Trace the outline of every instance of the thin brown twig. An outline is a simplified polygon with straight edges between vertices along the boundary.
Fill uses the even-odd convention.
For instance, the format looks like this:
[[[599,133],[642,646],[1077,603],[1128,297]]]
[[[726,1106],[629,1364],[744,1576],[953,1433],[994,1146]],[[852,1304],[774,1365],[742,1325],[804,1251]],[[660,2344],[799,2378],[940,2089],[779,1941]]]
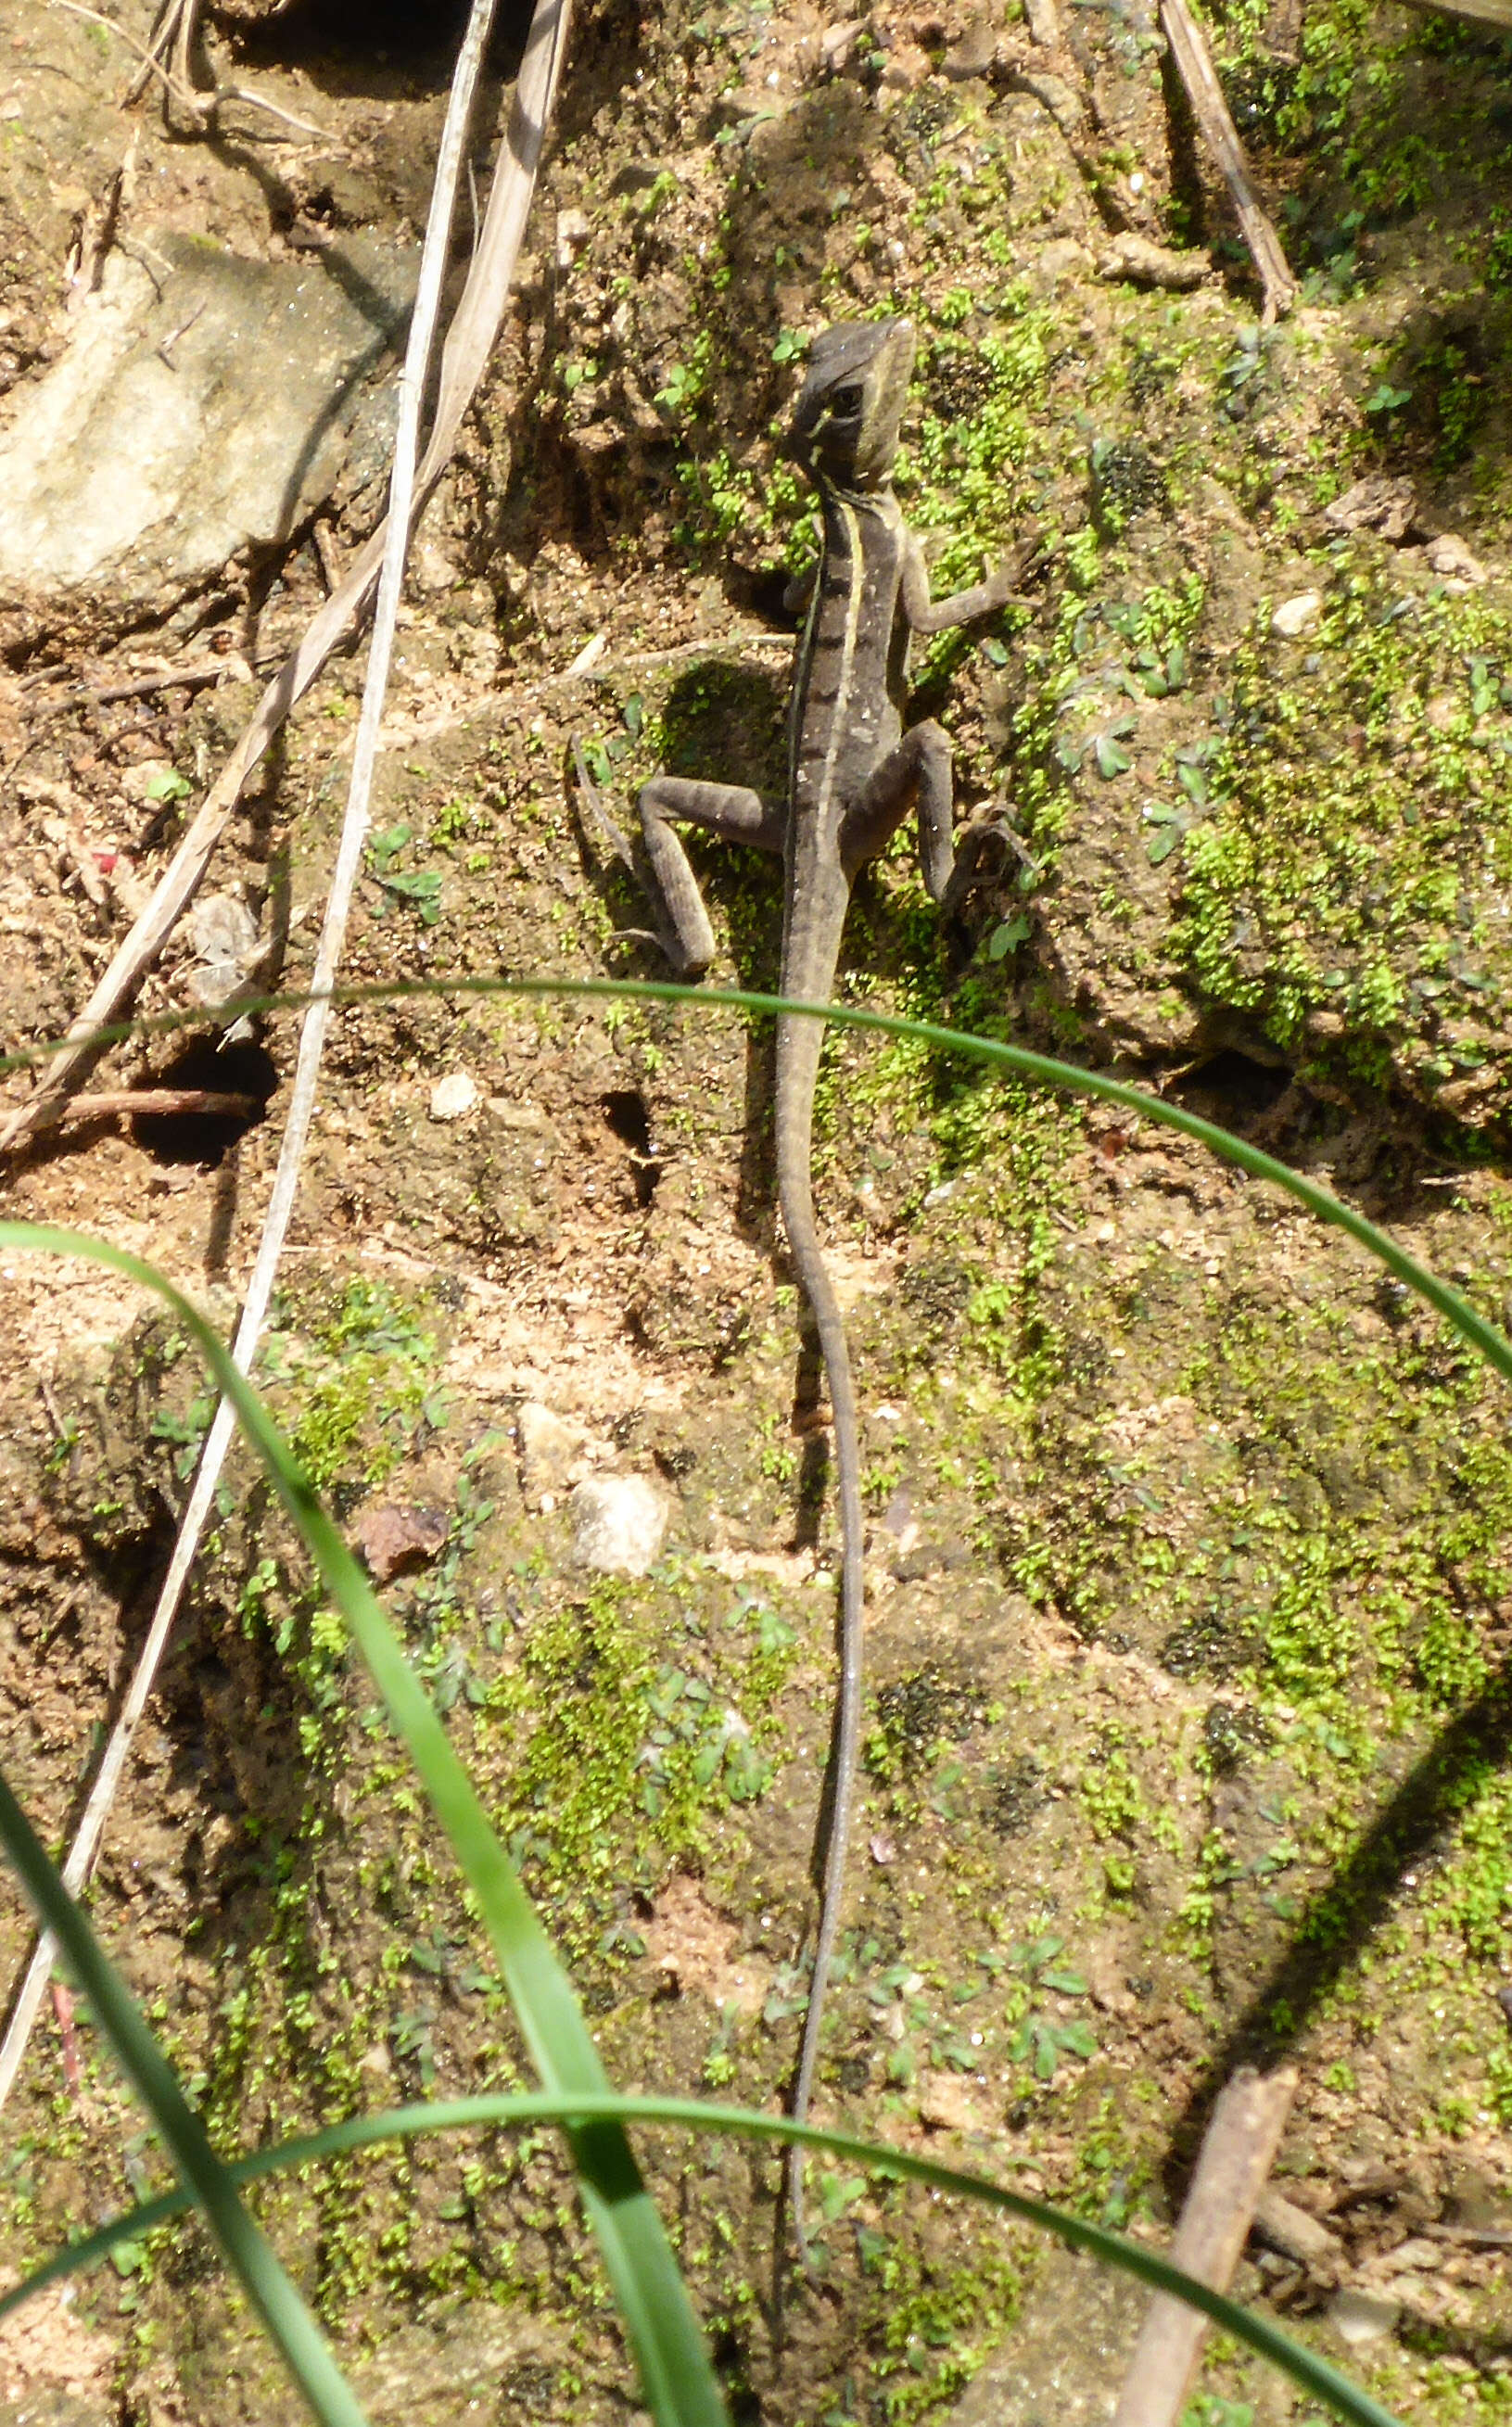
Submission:
[[[118,21],[78,0],[54,0],[54,5],[109,30],[135,52],[141,65],[127,98],[134,98],[150,76],[159,77],[169,94],[201,124],[208,121],[227,103],[235,100],[260,109],[306,135],[320,140],[331,140],[328,130],[303,119],[252,90],[241,86],[217,86],[207,92],[199,92],[187,81],[187,41],[175,47],[181,51],[177,73],[163,65],[151,47],[143,45]]]
[[[1204,33],[1184,0],[1161,0],[1161,21],[1193,112],[1228,187],[1263,292],[1262,319],[1267,327],[1289,311],[1300,289],[1250,176],[1247,159],[1219,84]]]
[[[147,63],[140,67],[128,85],[123,99],[123,106],[130,106],[139,100],[151,79],[151,68],[156,61],[159,53],[169,50],[172,45],[177,21],[189,4],[189,0],[163,0],[146,48],[138,44],[138,56]]]
[[[124,103],[128,107],[139,102],[160,56],[171,55],[179,84],[192,92],[191,50],[199,0],[163,0],[147,49],[140,53],[143,62],[126,89]],[[197,108],[190,103],[191,114],[198,118]]]
[[[242,1093],[198,1088],[150,1087],[82,1094],[71,1099],[62,1118],[73,1123],[113,1116],[171,1116],[190,1115],[252,1118],[264,1109],[258,1099]]]
[[[1254,2210],[1269,2175],[1297,2085],[1295,2068],[1283,2068],[1265,2077],[1246,2068],[1230,2078],[1215,2104],[1168,2256],[1172,2263],[1216,2291],[1226,2291],[1248,2233]],[[1162,2292],[1150,2301],[1110,2427],[1175,2427],[1210,2321],[1203,2314]]]
[[[1461,2246],[1492,2249],[1512,2249],[1512,2230],[1498,2227],[1429,2223],[1418,2229],[1428,2238]]]
[[[302,133],[326,143],[333,139],[329,130],[303,119],[251,89],[239,86],[219,86],[208,98],[209,112],[213,114],[229,102],[237,101],[259,109]]]
[[[134,84],[130,97],[153,75],[158,76],[172,98],[198,119],[204,115],[204,98],[178,81],[154,55],[153,50],[139,42],[120,22],[87,5],[81,0],[52,0],[54,5],[87,21],[106,28],[135,53],[140,63],[138,79]]]
[[[40,701],[23,711],[30,717],[50,717],[78,707],[109,705],[173,689],[199,689],[231,676],[237,681],[252,679],[252,670],[243,660],[219,658],[190,666],[172,668],[110,685],[80,687]]]

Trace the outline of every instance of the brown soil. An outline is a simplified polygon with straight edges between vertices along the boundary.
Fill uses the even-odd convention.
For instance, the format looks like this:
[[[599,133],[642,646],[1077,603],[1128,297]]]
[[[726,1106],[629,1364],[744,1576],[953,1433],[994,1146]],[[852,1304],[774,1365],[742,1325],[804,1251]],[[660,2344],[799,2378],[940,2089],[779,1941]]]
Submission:
[[[801,1],[634,13],[584,8],[516,310],[454,469],[420,536],[347,975],[361,985],[445,971],[658,974],[642,904],[585,839],[572,802],[575,735],[603,746],[622,807],[664,746],[675,765],[760,783],[779,770],[786,660],[778,604],[798,510],[772,427],[797,375],[790,334],[898,301],[926,337],[907,500],[970,579],[1032,515],[1048,540],[1032,602],[988,648],[936,654],[924,671],[956,746],[960,814],[1010,789],[1031,882],[1014,855],[942,937],[901,854],[862,884],[844,962],[846,999],[919,1009],[1140,1077],[1341,1192],[1498,1320],[1512,1310],[1512,1194],[1505,1172],[1506,59],[1490,36],[1309,10],[1225,64],[1307,287],[1286,329],[1262,335],[1230,225],[1170,97],[1146,12],[1067,10],[1058,44],[1014,10],[883,9],[832,25]],[[1502,1388],[1341,1237],[1150,1121],[965,1078],[855,1032],[831,1037],[817,1178],[865,1404],[870,1748],[817,2111],[1163,2239],[1209,2100],[1235,2061],[1285,2052],[1303,2081],[1277,2172],[1285,2196],[1331,2229],[1325,2262],[1252,2244],[1242,2296],[1268,2304],[1406,2419],[1503,2414],[1512,2335],[1504,1544],[1512,1497]],[[817,1800],[830,1719],[835,1536],[816,1382],[771,1202],[771,1054],[765,1031],[663,1006],[423,996],[345,1012],[335,1025],[268,1358],[268,1390],[373,1569],[573,1970],[614,2080],[779,2100],[797,2037]],[[249,2145],[431,2090],[456,2095],[527,2078],[481,1941],[447,1858],[308,1585],[302,1554],[244,1459],[203,1556],[110,1828],[92,1908],[225,2146]],[[215,591],[135,622],[85,602],[19,608],[0,680],[0,1032],[18,1047],[72,1018],[277,659],[375,505],[359,465],[274,549],[231,562]],[[735,2415],[905,2421],[1104,2418],[1138,2304],[1095,2289],[1089,2269],[944,2205],[815,2169],[830,2289],[791,2290],[779,2337],[770,2291],[777,2165],[733,2143],[646,2137]],[[352,38],[331,11],[207,10],[207,60],[328,135],[215,144],[124,110],[127,51],[23,0],[0,43],[0,376],[21,400],[70,342],[62,266],[135,135],[134,209],[265,263],[374,235],[394,245],[423,219],[447,50]],[[172,1540],[203,1412],[185,1345],[138,1292],[89,1264],[7,1255],[0,1380],[0,1743],[7,1775],[53,1843],[119,1702]],[[257,2207],[382,2420],[588,2419],[632,2398],[611,2312],[552,2142],[418,2141],[278,2182]],[[283,1014],[186,1070],[177,1034],[144,1032],[106,1066],[110,1083],[271,1086],[267,1117],[230,1140],[174,1118],[72,1127],[11,1173],[8,1214],[79,1226],[153,1260],[229,1326],[264,1212],[295,1025]],[[192,2227],[160,2233],[0,2337],[0,2419],[263,2426],[295,2414]],[[164,2175],[86,2014],[76,2088],[49,2008],[12,2100],[0,2154],[0,2224],[14,2271]],[[212,876],[272,930],[287,922],[282,983],[307,975],[345,790],[361,666],[338,662],[293,721]],[[1339,757],[1420,787],[1434,869],[1454,865],[1407,937],[1353,922],[1306,855]],[[574,1564],[570,1494],[601,1471],[649,1477],[670,1499],[668,1550],[647,1578],[586,1575]],[[722,934],[716,979],[770,983],[781,921],[773,871],[694,846]],[[1220,2349],[1195,2427],[1312,2417],[1277,2380]],[[1110,233],[1132,230],[1215,267],[1196,292],[1138,288],[1099,274]],[[1395,539],[1324,519],[1358,477],[1412,483],[1421,519]],[[1347,147],[1315,98],[1310,153],[1288,133],[1301,59],[1361,132]],[[187,931],[143,989],[149,1016],[193,1001]],[[1407,631],[1400,732],[1359,671]],[[1289,903],[1234,888],[1251,810]],[[1401,840],[1363,823],[1349,905]],[[1379,2296],[1373,2338],[1350,2340],[1340,2289]],[[223,647],[229,678],[191,693],[171,676]],[[19,1969],[27,1922],[0,1912],[0,1961]],[[160,691],[66,703],[164,669]],[[1452,532],[1478,578],[1434,569]]]

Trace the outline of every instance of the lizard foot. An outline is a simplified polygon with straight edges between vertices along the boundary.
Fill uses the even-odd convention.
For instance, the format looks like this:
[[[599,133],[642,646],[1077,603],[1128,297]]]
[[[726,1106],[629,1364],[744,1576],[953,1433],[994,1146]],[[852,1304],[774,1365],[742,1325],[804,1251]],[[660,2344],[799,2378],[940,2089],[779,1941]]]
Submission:
[[[1040,863],[1012,823],[1007,802],[1001,800],[986,804],[956,837],[953,866],[940,903],[941,909],[948,917],[955,915],[972,890],[999,874],[1009,856],[1016,857],[1023,869],[1036,871]]]

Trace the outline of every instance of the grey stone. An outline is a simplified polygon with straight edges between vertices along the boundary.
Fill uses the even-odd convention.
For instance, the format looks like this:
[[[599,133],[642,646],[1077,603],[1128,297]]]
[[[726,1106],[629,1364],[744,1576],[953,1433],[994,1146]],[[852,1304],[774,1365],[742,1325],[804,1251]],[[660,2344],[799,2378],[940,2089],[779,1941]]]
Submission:
[[[1345,2344],[1354,2349],[1390,2335],[1401,2316],[1402,2303],[1387,2294],[1373,2292],[1356,2288],[1344,2288],[1337,2293],[1327,2308],[1327,2319]]]
[[[409,310],[416,257],[360,237],[297,262],[259,263],[182,235],[158,233],[109,256],[99,291],[80,307],[67,349],[41,376],[11,392],[0,428],[0,604],[45,615],[47,603],[88,595],[99,607],[149,605],[205,580],[245,547],[278,543],[335,487],[351,450],[377,459],[372,425],[393,409],[372,383]]]
[[[41,2386],[20,2394],[14,2401],[0,2402],[0,2427],[114,2427],[121,2414],[118,2401],[104,2394],[83,2394],[67,2386]]]
[[[555,2407],[556,2378],[573,2355],[561,2337],[520,2309],[502,2310],[483,2302],[462,2302],[422,2323],[399,2325],[373,2356],[352,2369],[352,2382],[375,2427],[403,2427],[422,2414],[429,2427],[472,2427],[472,2423]]]
[[[583,1453],[586,1437],[581,1426],[570,1424],[539,1402],[525,1402],[518,1409],[516,1423],[522,1489],[532,1505],[538,1505],[543,1493],[557,1491],[570,1480],[572,1470]]]
[[[948,2427],[1104,2427],[1149,2296],[1138,2283],[1058,2248],[1047,2254],[1011,2343],[989,2359],[952,2409],[940,2415]]]

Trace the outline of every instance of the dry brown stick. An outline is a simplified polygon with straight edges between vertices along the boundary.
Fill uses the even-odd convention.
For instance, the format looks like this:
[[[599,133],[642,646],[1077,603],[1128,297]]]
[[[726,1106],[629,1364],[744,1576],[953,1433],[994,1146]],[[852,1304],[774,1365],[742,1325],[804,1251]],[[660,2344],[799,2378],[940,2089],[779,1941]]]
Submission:
[[[1441,9],[1449,13],[1495,25],[1504,30],[1512,30],[1512,0],[1417,0],[1417,5]]]
[[[251,1118],[265,1109],[257,1099],[245,1094],[197,1088],[154,1087],[151,1088],[103,1091],[76,1096],[67,1105],[63,1117],[70,1122],[114,1116],[194,1115]]]
[[[129,84],[123,96],[123,106],[129,106],[138,100],[151,80],[152,71],[161,54],[171,48],[177,15],[193,0],[163,0],[146,46],[137,46],[143,62]]]
[[[1297,2073],[1290,2066],[1263,2077],[1247,2068],[1233,2076],[1217,2100],[1168,2255],[1172,2263],[1215,2290],[1226,2291],[1246,2238],[1254,2208],[1268,2177],[1296,2088]],[[1110,2427],[1176,2427],[1210,2321],[1200,2312],[1162,2292],[1151,2300]]]
[[[127,88],[123,102],[129,106],[139,100],[164,55],[173,53],[187,65],[199,0],[164,0],[146,48],[137,45],[142,63]],[[189,104],[191,110],[196,106],[192,99]]]
[[[89,22],[104,27],[121,39],[137,56],[141,63],[127,98],[134,99],[141,87],[154,74],[160,79],[171,96],[197,119],[204,115],[209,96],[199,96],[186,84],[180,84],[155,55],[155,47],[142,46],[120,22],[77,0],[53,0],[55,5]]]
[[[197,665],[172,668],[112,685],[74,688],[53,698],[43,699],[23,711],[32,717],[48,717],[78,707],[106,705],[146,696],[174,688],[196,689],[231,677],[236,680],[250,679],[250,670],[234,660],[219,658]]]
[[[98,1032],[119,1018],[201,881],[209,858],[252,772],[277,731],[370,600],[383,554],[385,525],[381,524],[357,555],[340,587],[317,613],[295,650],[267,689],[239,741],[187,832],[153,896],[133,925],[63,1042],[41,1086],[13,1116],[0,1135],[0,1152],[14,1149],[38,1129],[50,1125],[102,1048]],[[484,369],[508,300],[568,29],[570,0],[545,0],[536,9],[520,69],[506,144],[493,181],[480,241],[447,335],[435,416],[415,485],[416,518],[449,459],[462,420]]]
[[[54,0],[54,4],[120,36],[137,54],[142,65],[128,98],[135,98],[140,80],[155,75],[161,80],[170,97],[176,100],[202,127],[229,101],[239,101],[261,109],[308,136],[329,141],[328,130],[301,118],[246,87],[219,85],[206,92],[198,92],[188,82],[189,66],[187,31],[181,43],[175,42],[175,73],[165,69],[151,49],[140,44],[115,20],[76,0]]]
[[[1262,320],[1267,327],[1290,309],[1299,290],[1278,238],[1252,184],[1244,152],[1223,94],[1205,37],[1185,0],[1162,0],[1161,20],[1193,112],[1228,187],[1263,293]]]

